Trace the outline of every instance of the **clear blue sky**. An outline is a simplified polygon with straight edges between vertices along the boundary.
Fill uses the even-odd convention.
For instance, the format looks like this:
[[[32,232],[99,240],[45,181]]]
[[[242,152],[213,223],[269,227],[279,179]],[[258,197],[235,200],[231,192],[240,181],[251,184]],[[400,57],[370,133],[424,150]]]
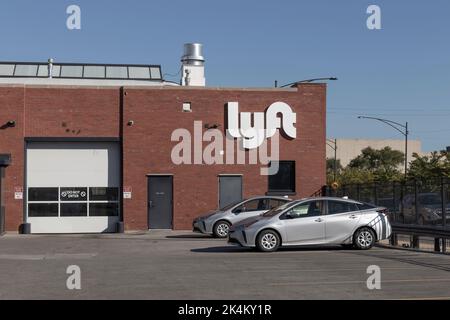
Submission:
[[[450,144],[450,0],[421,1],[399,0],[347,0],[343,1],[329,0],[231,0],[221,1],[129,0],[125,1],[103,0],[67,0],[13,1],[0,0],[0,60],[25,61],[46,61],[50,56],[61,62],[138,63],[161,64],[165,73],[177,73],[183,42],[202,42],[205,47],[207,82],[209,86],[272,86],[275,79],[281,84],[303,79],[327,76],[338,76],[340,81],[330,82],[328,98],[328,137],[403,138],[395,131],[374,121],[356,119],[358,114],[386,117],[395,121],[410,121],[411,139],[422,139],[424,151],[440,149]],[[82,30],[70,32],[66,27],[66,7],[71,4],[80,5],[82,12]],[[382,11],[382,30],[372,32],[366,28],[366,10],[369,4],[378,4]]]

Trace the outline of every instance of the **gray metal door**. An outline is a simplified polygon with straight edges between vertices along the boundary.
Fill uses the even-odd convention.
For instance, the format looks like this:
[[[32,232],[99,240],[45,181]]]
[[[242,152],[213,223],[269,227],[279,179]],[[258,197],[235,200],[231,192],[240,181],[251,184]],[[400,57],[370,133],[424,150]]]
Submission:
[[[242,176],[219,176],[219,208],[223,208],[229,204],[237,202],[242,200]]]
[[[173,176],[148,176],[148,217],[149,229],[173,229]]]

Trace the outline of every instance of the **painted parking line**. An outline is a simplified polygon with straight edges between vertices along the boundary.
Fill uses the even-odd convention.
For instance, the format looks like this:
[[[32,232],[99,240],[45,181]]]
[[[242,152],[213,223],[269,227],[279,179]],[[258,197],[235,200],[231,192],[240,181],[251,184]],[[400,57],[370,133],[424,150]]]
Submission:
[[[271,283],[268,285],[275,286],[282,286],[303,285],[330,285],[337,284],[335,285],[344,284],[366,284],[366,280],[363,281],[359,280],[351,280],[347,281],[337,281],[315,282],[300,282],[278,283]],[[450,278],[437,278],[435,279],[402,279],[386,280],[382,280],[382,283],[412,283],[435,282],[450,282]]]
[[[90,259],[98,255],[97,253],[78,253],[68,254],[64,253],[62,254],[42,254],[38,255],[26,254],[0,254],[0,260],[15,260],[32,261],[53,260],[76,259]]]
[[[393,299],[396,300],[428,300],[450,300],[450,296],[446,296],[448,297],[419,297],[409,298]]]
[[[247,270],[239,270],[240,272],[249,273],[278,272],[276,273],[283,272],[332,272],[351,271],[355,271],[366,270],[366,266],[364,266],[360,268],[351,268],[329,269],[283,269],[279,268],[275,269],[269,269]],[[417,267],[381,267],[382,270],[415,270],[420,269]]]

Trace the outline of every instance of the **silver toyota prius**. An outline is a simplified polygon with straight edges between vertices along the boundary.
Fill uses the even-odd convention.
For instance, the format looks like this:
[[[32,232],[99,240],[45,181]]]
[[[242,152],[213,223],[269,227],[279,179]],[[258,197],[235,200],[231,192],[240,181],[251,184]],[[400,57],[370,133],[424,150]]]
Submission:
[[[291,200],[285,197],[263,196],[255,197],[230,204],[223,208],[201,217],[194,219],[193,224],[193,231],[209,234],[213,234],[215,237],[222,238],[226,238],[228,235],[228,231],[231,225],[238,223],[247,219],[259,216],[267,211],[285,204],[293,200]]]
[[[234,225],[229,229],[229,242],[246,247],[255,247],[259,250],[267,252],[275,251],[281,246],[318,245],[325,244],[339,244],[364,250],[370,249],[377,241],[389,238],[392,232],[388,217],[386,208],[373,206],[365,203],[346,199],[329,197],[321,197],[293,201],[271,210],[260,216]]]

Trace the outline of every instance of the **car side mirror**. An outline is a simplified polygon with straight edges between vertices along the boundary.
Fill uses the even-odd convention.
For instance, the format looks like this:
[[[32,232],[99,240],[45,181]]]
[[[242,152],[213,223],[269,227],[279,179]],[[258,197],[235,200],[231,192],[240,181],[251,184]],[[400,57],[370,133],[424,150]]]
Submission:
[[[292,214],[292,212],[288,212],[285,214],[285,218],[288,219],[293,219],[294,217]]]

